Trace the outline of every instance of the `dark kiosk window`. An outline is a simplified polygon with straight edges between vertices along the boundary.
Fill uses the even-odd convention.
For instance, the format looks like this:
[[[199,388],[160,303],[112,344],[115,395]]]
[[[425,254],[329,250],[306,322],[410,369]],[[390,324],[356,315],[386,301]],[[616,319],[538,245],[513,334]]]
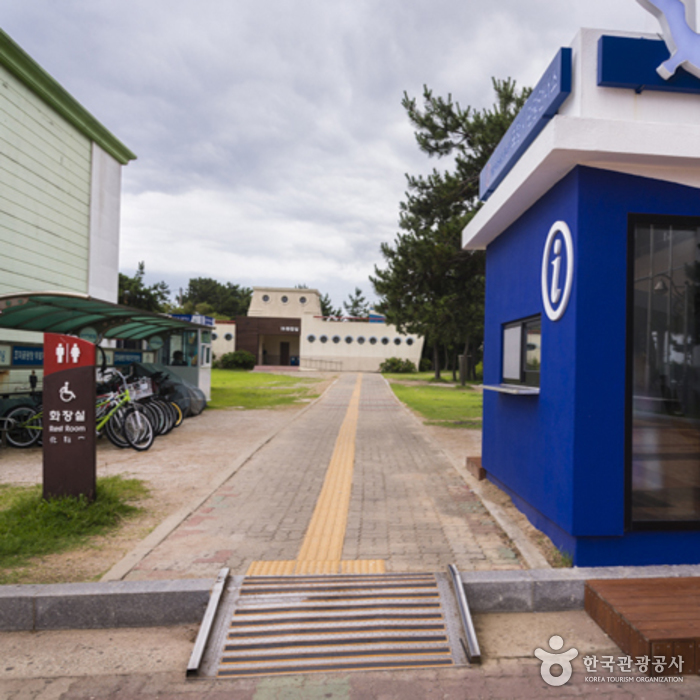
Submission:
[[[632,418],[627,433],[627,520],[631,529],[700,529],[700,219],[632,216],[629,229],[630,263],[628,297],[628,414]]]
[[[536,387],[540,387],[541,343],[541,315],[503,325],[503,348],[502,381],[508,384],[519,384]]]

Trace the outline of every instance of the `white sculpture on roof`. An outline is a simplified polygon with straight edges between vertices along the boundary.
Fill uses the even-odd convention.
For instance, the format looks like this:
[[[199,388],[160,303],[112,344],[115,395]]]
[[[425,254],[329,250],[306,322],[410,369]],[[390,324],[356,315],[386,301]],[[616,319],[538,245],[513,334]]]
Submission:
[[[638,3],[656,17],[661,26],[663,38],[672,56],[657,68],[657,72],[666,80],[670,79],[680,66],[700,79],[700,36],[691,25],[695,23],[695,0],[641,0],[637,0]],[[687,14],[691,15],[690,21]]]

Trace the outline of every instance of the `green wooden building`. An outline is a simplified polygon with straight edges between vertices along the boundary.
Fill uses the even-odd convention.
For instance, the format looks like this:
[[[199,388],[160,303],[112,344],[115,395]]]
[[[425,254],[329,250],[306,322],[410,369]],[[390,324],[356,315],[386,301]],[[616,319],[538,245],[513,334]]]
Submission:
[[[99,122],[6,34],[0,30],[0,295],[38,291],[76,292],[109,302],[116,302],[118,290],[119,232],[121,188],[121,167],[137,157]],[[5,391],[14,366],[12,343],[42,343],[42,335],[0,329],[0,392]]]

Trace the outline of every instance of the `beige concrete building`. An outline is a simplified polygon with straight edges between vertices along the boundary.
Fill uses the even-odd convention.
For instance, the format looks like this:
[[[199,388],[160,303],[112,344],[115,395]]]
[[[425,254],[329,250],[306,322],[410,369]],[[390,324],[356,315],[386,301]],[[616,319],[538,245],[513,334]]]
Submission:
[[[247,350],[256,356],[258,365],[297,366],[301,369],[339,371],[378,371],[381,363],[391,357],[410,360],[418,367],[423,347],[423,338],[419,336],[402,334],[392,325],[385,322],[381,316],[372,313],[369,318],[323,317],[321,312],[320,293],[314,289],[254,287],[248,316],[237,318],[235,322],[216,322],[213,350],[217,357],[237,349]]]
[[[212,336],[212,352],[215,359],[221,358],[225,354],[232,352],[236,350],[236,323],[232,320],[230,321],[216,320]]]

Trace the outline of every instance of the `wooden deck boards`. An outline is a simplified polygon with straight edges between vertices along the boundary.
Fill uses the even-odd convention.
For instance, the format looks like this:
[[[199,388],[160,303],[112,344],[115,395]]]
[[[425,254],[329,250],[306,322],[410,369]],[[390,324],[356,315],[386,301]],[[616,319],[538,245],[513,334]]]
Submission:
[[[635,657],[665,656],[669,662],[671,657],[683,657],[683,674],[700,674],[700,577],[670,579],[666,578],[601,580],[587,581],[585,589],[585,610],[626,654]],[[652,675],[658,675],[650,668]]]

